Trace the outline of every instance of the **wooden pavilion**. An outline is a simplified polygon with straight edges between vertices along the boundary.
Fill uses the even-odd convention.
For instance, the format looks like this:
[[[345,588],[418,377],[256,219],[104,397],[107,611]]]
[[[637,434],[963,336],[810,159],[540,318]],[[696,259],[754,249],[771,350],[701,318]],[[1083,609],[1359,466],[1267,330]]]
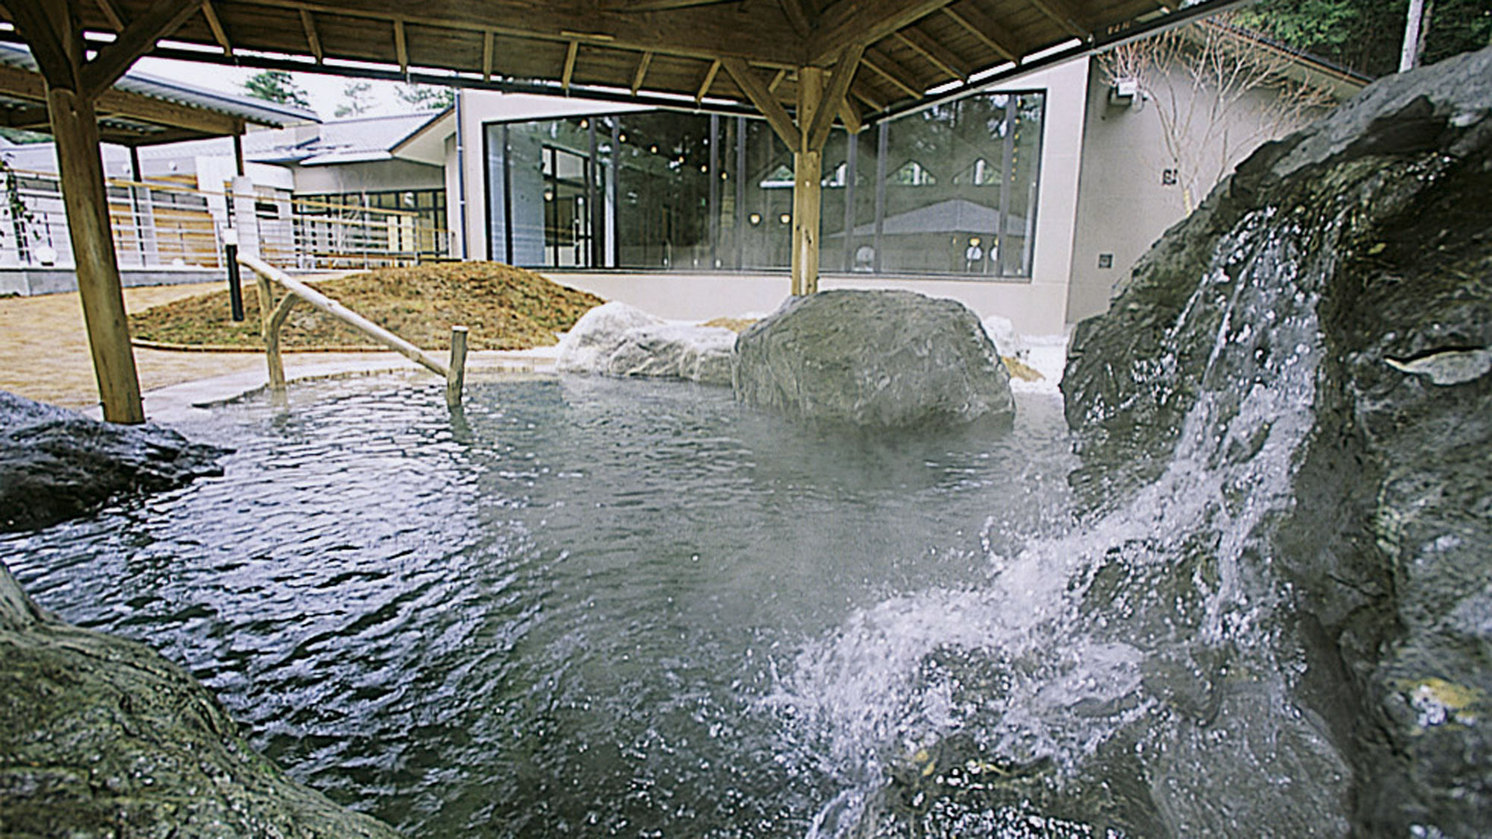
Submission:
[[[147,55],[250,66],[644,102],[749,111],[761,114],[794,153],[792,294],[817,291],[821,153],[835,120],[853,133],[863,126],[989,82],[1218,11],[1241,0],[1207,0],[1181,10],[1178,0],[0,0],[9,33],[29,46],[46,82],[46,103],[57,150],[83,305],[106,420],[138,423],[144,419],[110,233],[99,148],[98,101],[136,60]]]

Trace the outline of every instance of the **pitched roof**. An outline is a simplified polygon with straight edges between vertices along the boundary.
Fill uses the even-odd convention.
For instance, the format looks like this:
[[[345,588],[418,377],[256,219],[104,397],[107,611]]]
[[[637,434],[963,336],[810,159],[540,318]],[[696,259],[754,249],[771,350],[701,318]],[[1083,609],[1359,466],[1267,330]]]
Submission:
[[[237,133],[245,123],[276,127],[318,121],[317,115],[304,109],[206,89],[137,71],[130,71],[100,97],[100,132],[103,140],[126,145],[141,145]],[[30,51],[21,47],[0,43],[0,122],[11,127],[47,132],[50,127],[45,105],[45,86]]]
[[[313,134],[306,132],[260,132],[245,138],[245,155],[250,159],[261,162],[294,163],[303,166],[316,166],[376,161],[393,159],[399,146],[434,122],[440,120],[448,111],[440,111],[334,120],[321,123]]]

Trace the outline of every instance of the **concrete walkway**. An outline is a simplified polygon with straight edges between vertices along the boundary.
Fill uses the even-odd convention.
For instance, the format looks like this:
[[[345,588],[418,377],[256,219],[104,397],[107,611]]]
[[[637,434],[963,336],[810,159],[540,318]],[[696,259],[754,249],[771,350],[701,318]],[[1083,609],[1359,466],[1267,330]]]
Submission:
[[[78,294],[68,293],[30,297],[0,298],[0,389],[33,399],[98,415],[98,394]],[[136,347],[134,352],[148,419],[170,422],[193,405],[221,401],[268,384],[264,354],[167,351]],[[345,353],[285,353],[286,378],[292,379],[387,369],[421,369],[392,351]],[[472,353],[467,366],[470,372],[498,370],[522,372],[548,368],[552,363],[553,349],[517,353],[493,352]],[[221,289],[222,283],[125,288],[125,309],[130,312]]]

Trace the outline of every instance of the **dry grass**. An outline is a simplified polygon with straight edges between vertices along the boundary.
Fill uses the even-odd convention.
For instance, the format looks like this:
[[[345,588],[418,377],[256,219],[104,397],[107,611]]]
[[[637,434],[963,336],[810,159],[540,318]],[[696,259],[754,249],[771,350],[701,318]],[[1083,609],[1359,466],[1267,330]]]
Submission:
[[[593,295],[558,285],[532,272],[497,263],[475,262],[376,270],[314,284],[317,289],[365,317],[426,350],[448,348],[451,325],[466,325],[470,330],[469,347],[474,350],[523,349],[556,344],[555,333],[569,329],[585,311],[605,301]],[[247,319],[238,323],[231,321],[227,290],[161,305],[130,316],[130,332],[139,342],[214,349],[263,349],[258,330],[259,309],[252,276],[246,272],[244,302]],[[281,331],[282,348],[289,350],[316,350],[376,347],[375,342],[333,318],[300,303],[291,313]]]

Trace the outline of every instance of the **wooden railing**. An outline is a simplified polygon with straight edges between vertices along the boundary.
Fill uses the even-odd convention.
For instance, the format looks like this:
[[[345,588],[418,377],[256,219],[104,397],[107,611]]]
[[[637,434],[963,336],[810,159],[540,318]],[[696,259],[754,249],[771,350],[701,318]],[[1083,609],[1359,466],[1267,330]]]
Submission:
[[[283,362],[280,350],[279,331],[293,306],[300,301],[345,323],[429,370],[446,378],[446,403],[453,409],[461,405],[464,382],[468,329],[464,326],[452,326],[450,361],[443,364],[414,345],[352,311],[337,301],[290,277],[280,270],[253,256],[238,255],[238,263],[252,270],[256,276],[261,316],[261,334],[265,343],[270,385],[273,392],[282,393],[286,386]],[[274,291],[275,284],[286,290],[286,295],[276,303]]]

